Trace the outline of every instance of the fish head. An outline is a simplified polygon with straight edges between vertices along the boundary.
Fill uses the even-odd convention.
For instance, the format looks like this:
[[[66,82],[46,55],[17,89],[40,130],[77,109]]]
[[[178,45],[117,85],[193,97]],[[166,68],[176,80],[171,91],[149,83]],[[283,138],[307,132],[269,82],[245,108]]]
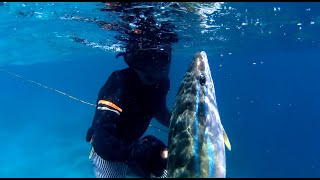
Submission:
[[[203,86],[212,84],[212,80],[211,73],[207,56],[205,52],[203,51],[196,53],[190,66],[189,72],[193,72],[195,77],[200,85]]]
[[[196,91],[201,91],[201,94],[205,95],[202,97],[207,97],[206,101],[211,101],[210,103],[213,103],[214,106],[217,106],[216,100],[215,93],[214,83],[212,77],[209,63],[206,52],[202,51],[196,53],[187,71],[188,73],[187,77],[189,82],[191,82],[194,87],[193,89]],[[209,104],[209,102],[202,102],[208,104]]]

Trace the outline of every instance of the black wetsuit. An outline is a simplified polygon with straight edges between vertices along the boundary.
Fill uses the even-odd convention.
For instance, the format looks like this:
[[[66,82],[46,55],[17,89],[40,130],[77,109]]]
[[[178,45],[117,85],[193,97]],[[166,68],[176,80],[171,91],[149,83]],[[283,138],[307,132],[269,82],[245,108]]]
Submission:
[[[89,143],[92,137],[92,145],[95,151],[99,156],[108,161],[115,161],[126,162],[128,159],[134,145],[145,132],[148,127],[150,122],[153,117],[163,121],[168,126],[169,119],[171,115],[166,106],[166,96],[169,90],[169,79],[165,79],[162,81],[150,86],[142,84],[138,76],[134,70],[130,68],[116,71],[112,73],[107,81],[101,89],[99,93],[97,102],[97,106],[92,125],[88,130],[86,139]],[[102,104],[98,104],[100,100],[108,101],[116,105],[120,110],[110,105]],[[104,107],[110,110],[99,110],[98,107]]]

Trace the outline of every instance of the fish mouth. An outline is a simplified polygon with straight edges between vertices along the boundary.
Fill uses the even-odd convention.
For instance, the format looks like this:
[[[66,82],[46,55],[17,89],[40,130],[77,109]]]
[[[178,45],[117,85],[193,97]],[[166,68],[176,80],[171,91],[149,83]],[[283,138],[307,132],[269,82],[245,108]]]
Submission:
[[[195,57],[196,63],[196,69],[200,72],[205,72],[206,70],[207,65],[208,61],[206,53],[203,51],[199,52],[198,52]]]

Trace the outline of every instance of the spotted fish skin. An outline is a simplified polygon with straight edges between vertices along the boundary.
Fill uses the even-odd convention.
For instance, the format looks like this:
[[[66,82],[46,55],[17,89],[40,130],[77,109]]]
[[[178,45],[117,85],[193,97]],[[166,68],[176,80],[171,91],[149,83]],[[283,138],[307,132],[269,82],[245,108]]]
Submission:
[[[168,170],[168,176],[175,178],[196,178],[217,177],[222,178],[226,177],[225,143],[229,143],[226,135],[221,123],[216,100],[214,84],[212,78],[206,52],[202,51],[196,53],[183,78],[176,96],[175,103],[170,121],[168,143],[168,162],[167,166]],[[231,145],[227,146],[231,149]]]

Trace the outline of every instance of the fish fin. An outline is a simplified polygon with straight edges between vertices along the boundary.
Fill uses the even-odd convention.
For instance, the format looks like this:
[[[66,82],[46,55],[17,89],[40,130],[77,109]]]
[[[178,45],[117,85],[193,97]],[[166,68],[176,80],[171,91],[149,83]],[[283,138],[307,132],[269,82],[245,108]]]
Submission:
[[[231,144],[225,131],[222,125],[221,125],[223,132],[223,134],[224,142],[228,150],[231,151]]]

